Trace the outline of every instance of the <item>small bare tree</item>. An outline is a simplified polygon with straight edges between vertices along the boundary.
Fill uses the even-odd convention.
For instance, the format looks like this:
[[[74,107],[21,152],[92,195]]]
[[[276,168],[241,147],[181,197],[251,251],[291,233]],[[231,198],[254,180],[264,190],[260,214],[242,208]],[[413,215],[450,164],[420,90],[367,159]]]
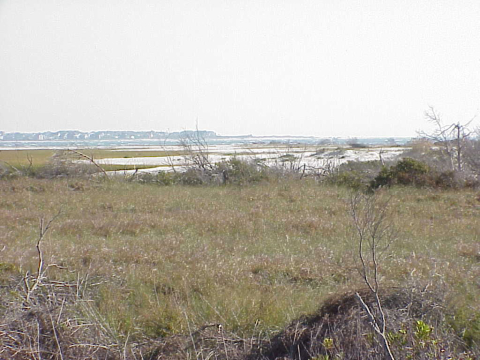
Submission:
[[[442,147],[449,161],[449,166],[451,170],[456,170],[460,172],[463,170],[464,158],[464,154],[471,132],[468,127],[475,118],[475,117],[465,124],[459,122],[446,125],[442,121],[441,116],[431,105],[424,115],[426,119],[435,125],[435,130],[431,133],[427,133],[423,131],[418,132],[419,135],[440,144]]]
[[[379,293],[380,293],[379,274],[379,261],[381,257],[389,247],[395,236],[395,232],[388,209],[389,199],[386,201],[380,201],[377,194],[367,195],[360,193],[355,193],[350,200],[350,210],[357,236],[356,241],[358,253],[358,257],[360,262],[358,269],[363,280],[374,299],[374,305],[368,305],[358,292],[355,294],[361,306],[367,314],[371,324],[374,330],[378,335],[384,349],[385,359],[394,359],[387,338],[386,319]]]
[[[197,125],[195,132],[191,134],[187,134],[184,138],[180,139],[180,146],[183,148],[185,160],[190,166],[196,169],[201,171],[210,172],[214,170],[214,165],[211,161],[209,157],[209,148],[208,143],[205,138],[201,135]]]

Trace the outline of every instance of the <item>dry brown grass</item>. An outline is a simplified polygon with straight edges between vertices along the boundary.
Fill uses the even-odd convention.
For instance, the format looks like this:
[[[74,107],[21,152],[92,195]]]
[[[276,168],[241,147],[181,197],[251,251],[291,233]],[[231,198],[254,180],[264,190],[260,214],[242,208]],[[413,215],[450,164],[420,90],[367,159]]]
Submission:
[[[279,181],[252,186],[196,187],[181,186],[161,187],[131,183],[60,179],[46,180],[20,178],[0,181],[0,237],[1,263],[22,274],[35,271],[35,241],[39,217],[49,218],[61,209],[62,213],[43,243],[46,261],[66,266],[74,273],[51,269],[49,276],[52,280],[73,281],[76,274],[89,279],[91,305],[120,341],[140,342],[145,336],[151,339],[178,334],[187,334],[207,324],[221,324],[229,338],[249,339],[260,334],[266,338],[305,313],[313,313],[327,297],[360,286],[351,239],[353,235],[346,202],[349,190],[328,186],[320,186],[312,181]],[[381,262],[382,284],[400,286],[423,282],[448,284],[447,302],[472,314],[480,313],[476,299],[480,298],[480,264],[474,256],[465,256],[476,249],[480,235],[478,196],[473,190],[449,191],[445,192],[397,187],[384,196],[394,195],[391,204],[401,239],[392,245],[391,254]],[[469,331],[469,321],[458,325],[457,333]],[[0,269],[0,280],[8,273]]]

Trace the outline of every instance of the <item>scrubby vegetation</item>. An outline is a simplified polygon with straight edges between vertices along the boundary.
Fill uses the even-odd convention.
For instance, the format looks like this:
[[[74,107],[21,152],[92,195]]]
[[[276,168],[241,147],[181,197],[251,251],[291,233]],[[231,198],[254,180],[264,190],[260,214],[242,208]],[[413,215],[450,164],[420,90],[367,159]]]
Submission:
[[[376,189],[383,186],[403,185],[410,186],[436,188],[453,188],[469,186],[473,186],[475,183],[466,183],[461,181],[454,171],[446,171],[440,172],[430,167],[425,163],[411,158],[404,158],[388,168],[383,166],[379,173],[370,183],[370,189]]]
[[[396,240],[381,249],[381,257],[365,264],[378,275],[379,297],[386,315],[386,337],[396,359],[476,359],[480,351],[480,221],[480,201],[473,170],[468,175],[432,166],[415,155],[415,147],[407,156],[389,164],[379,161],[364,163],[352,162],[321,172],[308,173],[296,164],[268,168],[260,162],[234,159],[216,164],[200,163],[185,172],[143,174],[114,178],[104,176],[93,163],[83,168],[63,157],[54,157],[34,171],[7,170],[0,181],[0,359],[61,359],[78,358],[101,359],[384,359],[383,347],[355,293],[375,312],[375,295],[366,288],[358,255],[357,231],[351,216],[351,195],[354,190],[375,197],[389,206],[389,219],[396,230]],[[59,213],[46,233],[44,225],[39,235],[39,219],[51,220]]]

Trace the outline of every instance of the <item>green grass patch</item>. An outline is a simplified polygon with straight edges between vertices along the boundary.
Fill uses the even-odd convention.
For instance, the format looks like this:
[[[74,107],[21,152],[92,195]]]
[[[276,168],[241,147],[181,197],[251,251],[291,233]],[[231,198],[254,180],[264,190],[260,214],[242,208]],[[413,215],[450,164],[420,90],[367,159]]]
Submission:
[[[0,162],[2,162],[16,167],[19,166],[29,166],[31,161],[33,166],[40,166],[45,165],[55,152],[54,150],[0,150]]]

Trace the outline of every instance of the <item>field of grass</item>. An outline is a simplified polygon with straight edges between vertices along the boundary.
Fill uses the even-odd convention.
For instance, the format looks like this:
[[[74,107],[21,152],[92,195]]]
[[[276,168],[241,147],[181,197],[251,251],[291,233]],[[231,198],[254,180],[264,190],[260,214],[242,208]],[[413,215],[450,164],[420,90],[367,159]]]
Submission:
[[[0,163],[3,163],[11,165],[15,167],[22,167],[29,166],[31,161],[33,167],[41,167],[48,163],[56,152],[55,150],[36,150],[0,150]],[[155,157],[181,156],[183,151],[136,151],[126,150],[104,149],[79,149],[78,151],[94,159],[115,158]],[[124,166],[120,169],[128,169],[128,166]],[[118,166],[117,168],[107,169],[105,170],[117,170]],[[72,151],[71,155],[74,157],[76,156]]]
[[[21,166],[28,166],[30,163],[30,159],[32,162],[32,166],[38,166],[45,165],[55,152],[54,150],[33,150],[35,151],[27,150],[0,150],[0,162],[8,164],[16,167]]]
[[[177,186],[163,187],[116,181],[99,182],[74,179],[43,180],[27,178],[0,180],[0,240],[2,269],[34,273],[37,265],[36,243],[40,218],[48,219],[61,212],[42,244],[45,262],[65,266],[72,272],[51,268],[48,272],[53,279],[66,280],[87,276],[92,285],[90,291],[98,311],[115,333],[132,337],[143,335],[154,337],[186,332],[206,324],[219,323],[232,332],[244,337],[257,332],[274,333],[300,315],[313,312],[327,296],[363,286],[357,271],[356,243],[348,206],[349,190],[340,187],[321,185],[313,181],[277,181],[242,187],[233,186],[201,187]],[[471,190],[447,191],[407,188],[395,188],[383,192],[380,197],[391,198],[389,206],[399,235],[380,264],[381,286],[443,285],[448,302],[458,311],[457,328],[476,337],[480,308],[480,198],[478,192]]]

